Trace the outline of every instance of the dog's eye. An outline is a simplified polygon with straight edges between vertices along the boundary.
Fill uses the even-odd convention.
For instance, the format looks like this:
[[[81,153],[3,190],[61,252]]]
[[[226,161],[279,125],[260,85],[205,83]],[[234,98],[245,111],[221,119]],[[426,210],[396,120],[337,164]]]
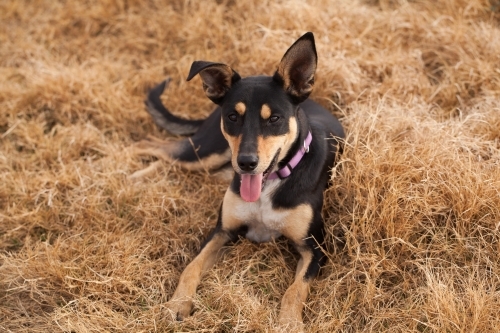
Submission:
[[[237,121],[237,117],[236,114],[233,113],[228,115],[228,119],[233,122],[236,122]]]
[[[270,117],[269,120],[270,123],[274,123],[278,121],[280,118],[279,116],[274,115]]]

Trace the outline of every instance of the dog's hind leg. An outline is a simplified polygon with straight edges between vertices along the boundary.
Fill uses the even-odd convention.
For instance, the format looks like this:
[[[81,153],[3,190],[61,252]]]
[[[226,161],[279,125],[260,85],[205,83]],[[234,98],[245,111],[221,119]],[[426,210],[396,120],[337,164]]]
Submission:
[[[186,169],[193,170],[216,170],[228,163],[231,157],[231,153],[227,142],[223,136],[220,127],[220,121],[221,113],[220,109],[216,109],[203,123],[198,130],[193,136],[179,140],[175,140],[163,141],[149,136],[147,140],[143,140],[132,146],[132,152],[137,155],[147,155],[156,157],[169,162],[175,162]]]

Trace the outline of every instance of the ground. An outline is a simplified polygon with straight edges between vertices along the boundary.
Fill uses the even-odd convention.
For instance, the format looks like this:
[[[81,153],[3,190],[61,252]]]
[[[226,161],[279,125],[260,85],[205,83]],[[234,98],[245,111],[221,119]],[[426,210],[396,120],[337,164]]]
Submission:
[[[325,194],[324,215],[328,231],[327,263],[314,283],[304,311],[306,332],[500,332],[500,14],[497,0],[425,0],[197,1],[123,0],[53,1],[3,0],[0,9],[0,332],[272,332],[278,315],[280,298],[293,279],[297,255],[285,240],[259,245],[243,240],[224,255],[220,263],[203,277],[192,316],[181,323],[168,321],[164,304],[172,294],[181,272],[196,253],[215,221],[227,182],[204,172],[185,171],[177,165],[131,154],[130,146],[149,135],[163,139],[177,139],[158,129],[143,108],[146,89],[169,76],[173,79],[163,101],[177,114],[187,118],[207,117],[214,105],[203,95],[200,79],[185,82],[192,60],[227,62],[242,75],[273,74],[283,53],[303,32],[314,31],[319,61],[313,98],[341,119],[347,134],[344,154],[332,175],[332,186]],[[151,165],[148,173],[135,180],[128,176]]]

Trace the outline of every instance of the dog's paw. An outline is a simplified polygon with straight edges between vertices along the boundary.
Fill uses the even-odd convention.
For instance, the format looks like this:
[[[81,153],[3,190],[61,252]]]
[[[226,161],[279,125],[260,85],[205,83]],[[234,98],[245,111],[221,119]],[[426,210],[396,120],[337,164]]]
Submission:
[[[299,321],[291,321],[285,322],[284,320],[280,319],[279,321],[279,325],[277,326],[273,332],[274,333],[301,333],[305,332],[303,323]]]
[[[192,301],[188,300],[172,300],[168,302],[167,302],[166,306],[167,310],[169,316],[172,321],[181,321],[185,318],[189,316],[192,308]]]
[[[284,311],[282,310],[279,315],[278,322],[279,320],[279,330],[283,332],[291,333],[295,333],[304,332],[304,327],[300,313],[299,315],[298,315],[292,311]]]

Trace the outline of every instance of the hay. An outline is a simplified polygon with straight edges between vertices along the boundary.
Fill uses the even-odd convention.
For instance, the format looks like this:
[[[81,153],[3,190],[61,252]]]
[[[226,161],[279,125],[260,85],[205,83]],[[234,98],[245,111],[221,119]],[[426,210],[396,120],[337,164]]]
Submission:
[[[284,240],[259,246],[246,241],[231,249],[220,263],[204,277],[196,299],[194,315],[181,323],[167,322],[163,306],[175,287],[180,274],[214,224],[226,184],[204,172],[186,172],[174,164],[154,163],[139,180],[128,177],[155,162],[133,156],[126,148],[147,135],[164,138],[169,136],[156,128],[142,106],[146,88],[168,76],[173,78],[164,100],[178,114],[192,119],[207,116],[213,107],[202,92],[199,80],[184,82],[192,60],[203,59],[228,63],[243,75],[272,74],[286,48],[305,31],[315,32],[319,62],[314,98],[342,119],[348,135],[344,154],[326,194],[324,214],[328,232],[328,261],[309,296],[304,315],[307,332],[500,332],[500,142],[500,59],[499,2],[494,0],[386,1],[162,1],[114,0],[69,2],[65,1],[1,1],[0,6],[0,300],[0,330],[7,332],[270,332],[276,320],[280,299],[293,277],[297,256]]]

